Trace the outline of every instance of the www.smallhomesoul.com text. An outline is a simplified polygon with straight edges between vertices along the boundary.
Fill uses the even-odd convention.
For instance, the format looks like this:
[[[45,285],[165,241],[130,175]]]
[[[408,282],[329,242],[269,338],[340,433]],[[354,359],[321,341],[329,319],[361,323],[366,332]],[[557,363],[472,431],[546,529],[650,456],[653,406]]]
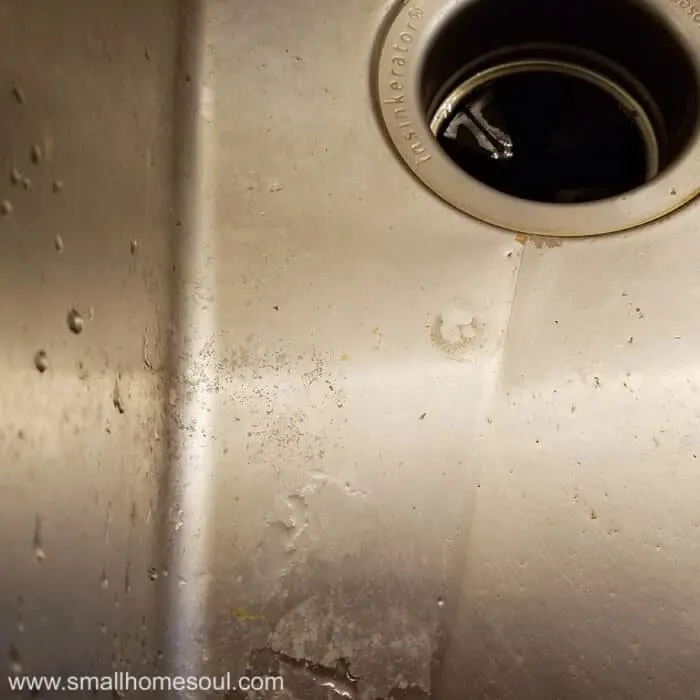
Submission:
[[[11,691],[17,693],[24,691],[39,693],[55,691],[70,692],[121,692],[198,691],[262,691],[269,692],[284,690],[284,682],[282,676],[248,676],[234,677],[230,672],[219,676],[167,676],[163,675],[145,676],[136,675],[123,671],[117,671],[110,675],[98,676],[42,676],[14,675],[8,677],[8,684]]]

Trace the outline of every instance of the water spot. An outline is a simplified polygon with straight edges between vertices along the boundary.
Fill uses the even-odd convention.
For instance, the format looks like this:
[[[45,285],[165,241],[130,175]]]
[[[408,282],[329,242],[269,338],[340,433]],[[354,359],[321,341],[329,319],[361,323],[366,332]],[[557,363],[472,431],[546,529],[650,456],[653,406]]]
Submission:
[[[107,635],[108,631],[108,628],[106,624],[105,623],[101,623],[99,626],[99,629],[102,635]]]
[[[18,610],[17,613],[17,628],[18,632],[22,633],[25,631],[24,614],[24,599],[22,596],[18,596],[17,603]]]
[[[105,569],[103,567],[103,569],[100,576],[100,586],[102,590],[107,590],[109,586],[109,580]]]
[[[80,334],[84,327],[84,321],[80,313],[75,309],[71,309],[68,313],[67,317],[67,321],[69,329],[75,334]]]
[[[41,146],[37,144],[33,144],[30,150],[30,157],[32,162],[36,165],[40,164],[43,159],[43,154]]]
[[[16,676],[23,674],[23,667],[20,655],[16,647],[10,643],[8,651],[8,661],[9,669],[12,674]]]
[[[0,206],[0,212],[3,216],[7,216],[13,213],[14,209],[12,203],[8,200],[4,200]]]
[[[430,335],[432,344],[452,359],[459,361],[465,361],[474,350],[482,344],[485,334],[485,327],[477,318],[463,310],[454,308],[435,316],[434,320],[430,327]]]
[[[275,650],[268,649],[253,650],[250,657],[251,667],[256,670],[270,667],[275,660],[282,670],[286,671],[285,676],[289,676],[293,683],[298,684],[300,692],[303,688],[310,690],[309,682],[319,688],[349,700],[355,700],[358,696],[358,684],[361,679],[350,672],[350,664],[344,659],[339,659],[334,667],[325,666],[314,663],[309,660],[296,658]],[[304,696],[311,693],[303,692]],[[297,696],[302,697],[302,691]]]
[[[42,521],[41,517],[37,515],[35,519],[35,524],[32,543],[33,551],[36,561],[40,563],[44,561],[46,556],[43,544],[42,527]]]
[[[60,254],[63,253],[64,249],[64,242],[61,236],[60,235],[56,235],[54,241],[54,247],[56,251]]]
[[[168,577],[169,573],[169,570],[167,566],[163,566],[161,574],[164,577]]]
[[[56,193],[60,193],[63,189],[63,182],[60,180],[55,180],[52,185],[53,192]]]
[[[35,353],[34,359],[34,364],[37,370],[41,373],[46,372],[49,366],[47,355],[44,350],[40,350]]]
[[[150,567],[148,570],[148,577],[150,581],[154,581],[158,580],[159,576],[159,574],[158,570],[154,567]]]
[[[185,578],[181,576],[179,576],[178,579],[178,585],[181,587],[185,586],[187,582]]]
[[[269,185],[269,191],[272,193],[276,193],[281,192],[283,188],[282,187],[279,183],[274,182]]]
[[[344,353],[340,355],[339,360],[345,362],[349,361],[351,359],[349,354],[345,353]]]
[[[130,575],[130,565],[128,562],[125,568],[124,583],[124,591],[127,595],[131,590]]]

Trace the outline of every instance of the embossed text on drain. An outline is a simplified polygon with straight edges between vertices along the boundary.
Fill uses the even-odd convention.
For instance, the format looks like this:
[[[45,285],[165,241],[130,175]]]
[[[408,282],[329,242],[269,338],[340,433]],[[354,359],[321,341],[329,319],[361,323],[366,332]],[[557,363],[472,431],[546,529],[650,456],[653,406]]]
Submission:
[[[677,5],[681,8],[686,10],[688,15],[692,17],[693,22],[700,24],[700,9],[693,3],[689,0],[671,0],[671,2]]]
[[[417,23],[424,17],[423,10],[417,7],[410,7],[407,13],[408,19],[396,42],[392,46],[391,70],[388,85],[393,95],[384,99],[383,103],[393,107],[394,118],[393,122],[395,127],[400,130],[403,138],[410,143],[410,147],[415,157],[416,166],[431,159],[431,155],[420,140],[413,126],[406,103],[405,88],[406,69],[411,59],[411,46],[418,31]]]

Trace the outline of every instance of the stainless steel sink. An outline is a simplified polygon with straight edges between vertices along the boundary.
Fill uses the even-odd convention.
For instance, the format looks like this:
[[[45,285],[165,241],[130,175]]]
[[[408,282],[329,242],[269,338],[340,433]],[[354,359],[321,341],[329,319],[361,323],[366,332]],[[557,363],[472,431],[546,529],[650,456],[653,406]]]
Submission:
[[[472,220],[432,196],[397,162],[375,117],[369,81],[373,45],[392,6],[373,0],[329,4],[311,0],[32,1],[0,0],[1,147],[3,216],[0,220],[0,528],[4,566],[0,581],[0,639],[13,672],[34,674],[279,672],[287,683],[279,698],[665,698],[699,698],[700,609],[696,587],[700,568],[700,369],[698,206],[693,202],[669,218],[624,234],[568,240],[528,238]]]

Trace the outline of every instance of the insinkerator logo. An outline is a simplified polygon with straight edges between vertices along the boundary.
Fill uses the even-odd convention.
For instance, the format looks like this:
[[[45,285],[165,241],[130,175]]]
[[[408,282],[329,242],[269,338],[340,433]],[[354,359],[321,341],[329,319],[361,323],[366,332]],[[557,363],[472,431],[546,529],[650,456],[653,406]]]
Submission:
[[[690,0],[669,0],[674,4],[685,11],[692,19],[694,22],[700,26],[700,3],[696,4]]]

